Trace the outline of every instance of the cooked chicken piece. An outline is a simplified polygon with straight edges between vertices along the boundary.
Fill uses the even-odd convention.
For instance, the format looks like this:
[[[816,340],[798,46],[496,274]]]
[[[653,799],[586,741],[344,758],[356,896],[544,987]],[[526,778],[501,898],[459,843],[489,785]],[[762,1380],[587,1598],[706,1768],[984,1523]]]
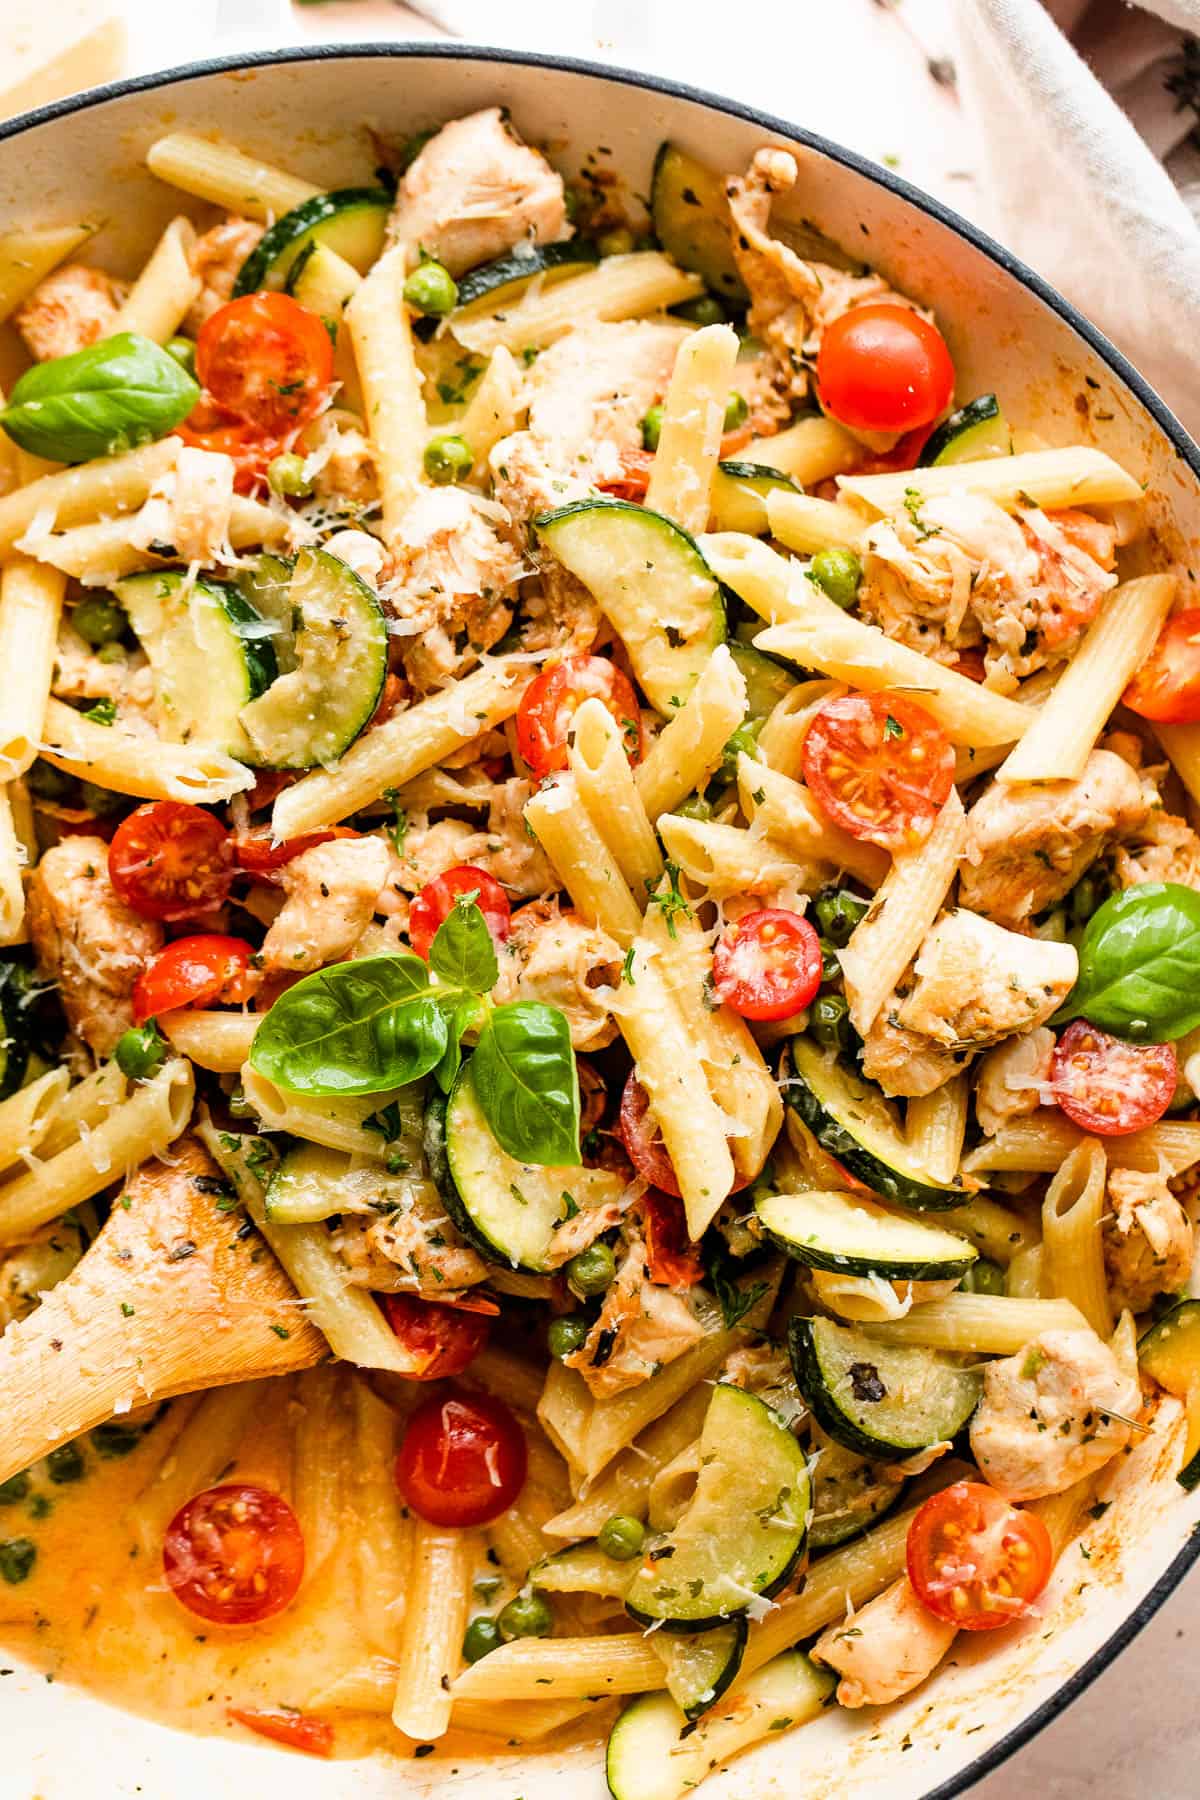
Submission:
[[[231,456],[185,445],[179,452],[175,468],[174,487],[170,502],[171,517],[170,540],[181,562],[209,566],[229,557],[229,523],[234,494],[235,465]]]
[[[427,814],[410,813],[401,853],[392,855],[386,890],[381,897],[380,910],[390,914],[397,910],[396,902],[406,894],[413,894],[448,868],[467,864],[488,870],[515,898],[533,897],[554,886],[554,876],[539,845],[528,834],[522,812],[532,788],[527,781],[515,777],[500,783],[487,783],[484,796],[467,800],[450,797],[440,804],[487,804],[486,826],[448,817],[430,825]]]
[[[1097,750],[1090,755],[1081,778],[1037,785],[993,783],[968,813],[966,845],[960,871],[961,903],[1005,926],[1018,927],[1062,898],[1113,840],[1136,830],[1144,823],[1157,797],[1152,785],[1143,781],[1123,759],[1109,751]]]
[[[1131,843],[1118,847],[1115,860],[1116,874],[1123,888],[1150,882],[1174,882],[1200,889],[1200,838],[1185,819],[1156,809],[1133,834]]]
[[[559,1008],[568,1021],[573,1046],[578,1050],[598,1050],[614,1040],[618,1030],[601,996],[604,989],[614,987],[620,977],[621,951],[601,929],[587,925],[574,911],[561,912],[553,901],[535,900],[514,913],[511,934],[500,956],[500,977],[494,993],[497,1002],[536,1001]]]
[[[522,143],[498,106],[449,122],[423,147],[402,177],[388,228],[388,242],[419,246],[456,275],[524,244],[542,244],[570,237],[562,180],[540,153]]]
[[[987,1054],[981,1061],[974,1095],[976,1115],[981,1131],[992,1137],[1010,1120],[1032,1114],[1042,1103],[1042,1089],[1049,1078],[1056,1039],[1054,1033],[1041,1025],[1024,1035],[1011,1038]]]
[[[392,545],[392,564],[386,593],[405,629],[396,634],[401,662],[415,693],[424,694],[463,673],[502,637],[512,619],[512,589],[523,568],[520,556],[498,533],[491,516],[493,505],[454,486],[423,489],[405,514],[401,539]]]
[[[379,484],[373,449],[364,432],[349,421],[350,415],[322,415],[305,434],[305,444],[312,443],[308,461],[315,497],[326,504],[331,513],[344,514],[366,512],[379,501]]]
[[[1074,946],[1019,936],[962,907],[941,918],[927,935],[911,971],[882,1010],[865,1039],[863,1070],[891,1093],[911,1096],[931,1092],[961,1065],[962,1056],[993,1045],[1009,1035],[1030,1031],[1050,1017],[1074,984],[1079,966]],[[939,1080],[928,1080],[940,1067]]]
[[[944,1658],[959,1628],[934,1616],[920,1602],[906,1575],[873,1599],[846,1621],[829,1626],[812,1647],[811,1657],[836,1669],[841,1677],[835,1694],[840,1705],[851,1708],[892,1703],[918,1686]]]
[[[599,1315],[582,1347],[563,1360],[580,1372],[594,1398],[605,1398],[638,1385],[703,1339],[706,1332],[684,1298],[665,1288],[649,1283],[645,1266],[645,1246],[640,1236],[631,1236]]]
[[[731,1352],[720,1371],[719,1380],[758,1395],[794,1429],[807,1413],[787,1352],[769,1339],[760,1343],[742,1346]]]
[[[381,838],[338,838],[313,846],[283,866],[278,875],[287,900],[267,933],[262,946],[263,967],[271,972],[311,971],[348,956],[371,918],[389,871],[389,850]]]
[[[912,305],[877,275],[855,277],[824,263],[806,261],[770,233],[769,220],[774,198],[790,193],[799,177],[795,158],[784,150],[764,148],[755,153],[745,177],[730,177],[725,185],[734,225],[732,240],[734,257],[751,302],[746,321],[750,332],[770,349],[776,361],[778,390],[795,401],[807,395],[810,375],[825,328],[857,303],[882,300]]]
[[[574,1256],[591,1246],[599,1237],[612,1230],[620,1223],[623,1211],[622,1203],[614,1201],[603,1204],[583,1206],[574,1217],[567,1220],[555,1230],[551,1237],[544,1261],[547,1269],[560,1269]]]
[[[87,1247],[87,1237],[81,1225],[69,1214],[46,1226],[28,1243],[6,1250],[0,1258],[0,1332],[34,1310],[42,1295],[54,1287],[69,1274],[78,1263]]]
[[[386,561],[386,553],[382,544],[367,531],[349,528],[334,533],[325,541],[324,549],[345,563],[370,586],[377,587]]]
[[[147,658],[140,649],[125,652],[114,660],[104,659],[72,628],[69,610],[60,623],[55,649],[52,691],[59,699],[72,700],[109,698],[117,702],[118,714],[124,720],[131,712],[149,720],[153,714],[154,682]]]
[[[384,1215],[343,1213],[340,1224],[330,1233],[335,1249],[346,1266],[349,1282],[379,1292],[417,1292],[431,1299],[451,1300],[455,1293],[487,1280],[489,1265],[464,1242],[448,1215],[432,1181],[409,1179],[402,1204]]]
[[[1015,1355],[985,1365],[983,1395],[970,1427],[970,1443],[981,1473],[1005,1497],[1019,1501],[1059,1492],[1103,1466],[1126,1445],[1130,1436],[1129,1419],[1136,1419],[1142,1401],[1136,1375],[1123,1371],[1109,1347],[1090,1329],[1044,1332]]]
[[[524,810],[535,785],[520,776],[495,785],[488,811],[486,867],[514,897],[521,898],[542,894],[556,886],[556,878],[545,854],[526,826]]]
[[[29,929],[40,969],[58,982],[62,1003],[71,1027],[99,1057],[110,1054],[120,1036],[133,1025],[131,997],[136,980],[150,958],[163,946],[163,926],[145,919],[124,906],[113,889],[108,870],[108,846],[101,838],[73,835],[45,852],[32,877],[28,892]]]
[[[76,353],[112,333],[126,289],[102,271],[68,263],[45,278],[14,313],[12,321],[36,361],[45,361]]]
[[[1111,1210],[1102,1220],[1105,1264],[1114,1307],[1139,1313],[1147,1309],[1159,1293],[1177,1291],[1190,1276],[1194,1246],[1194,1227],[1162,1175],[1113,1168],[1108,1175],[1108,1199]]]
[[[190,267],[202,284],[200,292],[186,315],[183,329],[194,338],[214,312],[231,299],[235,282],[242,265],[263,236],[264,226],[231,214],[222,222],[197,238],[189,254]]]

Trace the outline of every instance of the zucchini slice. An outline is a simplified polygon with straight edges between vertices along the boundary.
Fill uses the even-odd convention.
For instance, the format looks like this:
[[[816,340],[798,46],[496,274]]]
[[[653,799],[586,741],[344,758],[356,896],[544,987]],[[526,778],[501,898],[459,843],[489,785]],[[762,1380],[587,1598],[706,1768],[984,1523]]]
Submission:
[[[878,1461],[900,1460],[956,1436],[974,1412],[983,1387],[980,1371],[961,1368],[937,1353],[919,1347],[881,1345],[859,1330],[816,1317],[792,1319],[789,1329],[789,1347],[798,1386],[822,1429],[846,1448]]]
[[[327,551],[309,547],[298,553],[286,596],[296,621],[295,668],[275,681],[265,694],[242,708],[241,721],[259,760],[274,767],[299,768],[333,764],[364,728],[376,708],[386,675],[388,643],[387,623],[377,595],[355,572]]]
[[[828,1703],[837,1679],[833,1671],[816,1666],[803,1652],[788,1650],[733,1686],[734,1701],[716,1716],[691,1725],[667,1692],[641,1696],[624,1709],[609,1735],[606,1759],[606,1779],[613,1800],[685,1800],[714,1769],[747,1746],[787,1727],[805,1724],[817,1716]]]
[[[720,588],[692,538],[664,516],[626,501],[598,499],[579,501],[538,517],[533,524],[544,545],[587,587],[623,641],[642,689],[658,711],[669,717],[683,703],[715,647],[726,639],[725,612]]]
[[[1001,412],[995,394],[986,394],[971,401],[951,414],[932,434],[925,445],[920,458],[920,466],[942,466],[1010,454],[1012,450],[1011,428]]]
[[[978,1257],[978,1250],[967,1239],[931,1223],[898,1215],[846,1193],[814,1190],[787,1194],[764,1194],[755,1203],[756,1216],[768,1236],[786,1253],[810,1268],[854,1275],[876,1275],[888,1281],[951,1280],[964,1275]]]
[[[791,1039],[790,1056],[781,1068],[785,1099],[827,1154],[838,1160],[851,1175],[885,1198],[918,1210],[948,1209],[963,1204],[962,1185],[936,1183],[915,1164],[894,1110],[879,1089],[805,1037]]]
[[[747,1616],[741,1614],[713,1630],[696,1633],[677,1634],[657,1633],[651,1641],[664,1662],[666,1691],[688,1721],[694,1721],[715,1704],[728,1689],[740,1670],[748,1633]]]
[[[254,760],[240,721],[241,710],[269,687],[277,673],[271,626],[236,588],[204,578],[189,579],[183,571],[159,570],[127,576],[113,587],[149,660],[154,680],[161,730],[170,741],[212,744],[243,760]]]
[[[728,640],[728,648],[733,660],[745,679],[747,694],[747,716],[752,719],[764,719],[797,683],[793,674],[781,663],[735,638]]]
[[[774,489],[800,491],[793,479],[782,471],[758,464],[729,460],[720,462],[714,475],[711,491],[711,509],[714,530],[742,532],[751,535],[764,535],[770,528],[764,497]]]
[[[289,593],[293,565],[291,561],[269,552],[263,552],[255,563],[244,568],[237,575],[238,590],[256,613],[273,627],[269,642],[274,651],[278,672],[283,675],[296,667],[294,609]]]
[[[539,279],[543,287],[584,272],[601,260],[594,244],[575,238],[567,242],[522,248],[468,271],[458,279],[458,302],[450,323],[451,328],[485,314],[490,316],[520,301],[534,281]]]
[[[551,1238],[556,1228],[579,1211],[616,1201],[625,1189],[623,1179],[612,1171],[575,1166],[558,1168],[521,1163],[507,1154],[495,1138],[477,1099],[469,1059],[460,1071],[445,1108],[443,1196],[459,1228],[490,1259],[530,1273],[546,1273]],[[437,1108],[427,1113],[427,1154],[436,1180],[442,1158],[430,1140],[436,1129]]]
[[[748,297],[734,259],[732,245],[733,225],[722,176],[668,141],[659,146],[652,177],[650,207],[653,227],[661,247],[682,268],[699,274],[714,294],[743,305]]]
[[[809,1548],[814,1552],[829,1549],[850,1541],[867,1531],[895,1506],[906,1484],[887,1475],[881,1464],[866,1459],[828,1438],[821,1440],[812,1470],[813,1492],[813,1513],[809,1530]]]
[[[273,223],[241,266],[233,288],[234,298],[265,289],[284,290],[294,263],[311,243],[325,244],[359,273],[365,273],[382,251],[392,199],[384,190],[373,187],[336,190],[311,197]]]
[[[0,958],[0,1099],[6,1098],[21,1088],[29,1064],[31,1008],[34,996],[30,989],[28,972],[23,964]]]
[[[1187,1430],[1183,1464],[1177,1476],[1179,1484],[1189,1490],[1200,1484],[1200,1300],[1184,1299],[1176,1304],[1142,1335],[1138,1344],[1139,1366],[1168,1392],[1186,1402]]]
[[[804,1550],[810,1489],[805,1456],[796,1439],[775,1412],[756,1396],[725,1383],[715,1386],[701,1435],[701,1466],[695,1492],[676,1526],[647,1551],[626,1591],[626,1610],[642,1624],[660,1623],[669,1631],[711,1630],[786,1584]]]
[[[554,1593],[586,1593],[604,1597],[622,1598],[637,1566],[635,1562],[621,1562],[606,1555],[594,1541],[574,1545],[552,1553],[533,1565],[529,1571],[529,1579],[536,1590]]]

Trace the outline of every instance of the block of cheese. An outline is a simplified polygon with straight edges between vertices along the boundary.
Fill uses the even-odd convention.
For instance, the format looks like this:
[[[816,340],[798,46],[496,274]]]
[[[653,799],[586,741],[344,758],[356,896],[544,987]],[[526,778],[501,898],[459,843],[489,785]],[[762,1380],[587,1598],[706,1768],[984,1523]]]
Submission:
[[[21,0],[1,0],[0,11],[0,119],[5,119],[115,78],[124,70],[126,55],[126,32],[116,0]]]

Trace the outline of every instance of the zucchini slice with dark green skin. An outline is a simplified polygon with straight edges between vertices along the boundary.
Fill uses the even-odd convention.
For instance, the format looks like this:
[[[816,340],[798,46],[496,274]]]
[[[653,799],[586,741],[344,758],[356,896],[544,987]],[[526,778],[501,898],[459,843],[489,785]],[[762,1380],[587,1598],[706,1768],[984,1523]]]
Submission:
[[[581,500],[535,518],[534,527],[542,544],[587,587],[623,641],[639,683],[656,710],[669,718],[682,705],[713,650],[726,636],[725,610],[720,587],[691,536],[662,515],[624,500]]]
[[[621,1562],[605,1554],[594,1540],[573,1545],[550,1554],[531,1566],[528,1578],[534,1588],[542,1592],[563,1593],[588,1593],[604,1597],[623,1597],[636,1569],[636,1562]]]
[[[768,1598],[788,1581],[804,1550],[811,1489],[805,1456],[796,1439],[777,1414],[758,1397],[732,1385],[716,1385],[700,1437],[701,1464],[695,1492],[673,1529],[649,1546],[626,1591],[626,1610],[642,1624],[661,1624],[666,1630],[684,1632],[714,1629],[762,1598]]]
[[[895,1507],[906,1483],[887,1474],[884,1465],[861,1456],[830,1439],[821,1440],[812,1466],[813,1509],[808,1542],[810,1551],[819,1552],[847,1543],[866,1532]]]
[[[762,1195],[755,1203],[756,1216],[767,1235],[790,1256],[809,1267],[835,1273],[903,1281],[946,1280],[961,1278],[977,1259],[978,1251],[967,1239],[928,1222],[891,1213],[846,1193],[815,1191]]]
[[[734,259],[732,244],[733,226],[722,176],[668,141],[661,145],[656,157],[651,184],[651,215],[655,234],[663,250],[682,268],[699,274],[714,294],[742,305],[748,298]]]
[[[254,563],[240,570],[236,578],[238,590],[256,614],[274,627],[268,641],[274,652],[278,673],[286,673],[296,667],[294,609],[289,594],[293,562],[271,552],[263,552]]]
[[[1000,410],[995,394],[986,394],[971,401],[951,414],[932,434],[926,443],[919,460],[921,466],[946,465],[982,459],[990,455],[1008,455],[1011,451],[1011,429]]]
[[[962,1185],[934,1183],[913,1161],[894,1110],[878,1088],[804,1036],[791,1039],[790,1055],[781,1065],[785,1099],[827,1154],[835,1158],[849,1173],[879,1195],[916,1210],[950,1209],[964,1202]]]
[[[234,299],[263,289],[284,290],[293,264],[311,242],[326,244],[361,274],[366,272],[382,251],[392,197],[377,187],[334,190],[308,198],[269,227],[242,265],[233,288]]]
[[[28,973],[21,964],[0,958],[0,1099],[7,1098],[21,1087],[28,1067],[30,1048],[30,1010],[32,1003]]]
[[[766,494],[776,489],[799,491],[795,482],[785,472],[758,464],[728,460],[719,463],[713,479],[711,491],[711,508],[715,530],[743,532],[750,535],[763,535],[770,529],[765,500]]]
[[[734,638],[728,641],[728,648],[733,660],[745,679],[747,694],[747,716],[751,719],[763,720],[797,683],[794,675],[785,665],[761,653],[753,647]]]
[[[980,1371],[961,1368],[931,1349],[879,1344],[861,1331],[816,1317],[792,1319],[789,1329],[789,1348],[799,1388],[821,1428],[846,1448],[878,1461],[902,1460],[956,1436],[973,1414],[983,1388]]]
[[[1188,1431],[1183,1465],[1176,1477],[1181,1486],[1189,1490],[1200,1484],[1200,1300],[1187,1298],[1177,1303],[1143,1334],[1138,1343],[1138,1365],[1169,1393],[1187,1402]]]
[[[748,1633],[747,1617],[742,1614],[711,1631],[681,1634],[654,1634],[655,1649],[665,1662],[665,1688],[688,1721],[695,1721],[714,1705],[728,1689],[740,1670]]]
[[[594,244],[577,238],[561,243],[555,243],[510,253],[466,272],[457,279],[458,297],[452,324],[468,322],[474,315],[489,314],[518,303],[534,280],[540,279],[544,287],[583,272],[599,263],[599,253]]]

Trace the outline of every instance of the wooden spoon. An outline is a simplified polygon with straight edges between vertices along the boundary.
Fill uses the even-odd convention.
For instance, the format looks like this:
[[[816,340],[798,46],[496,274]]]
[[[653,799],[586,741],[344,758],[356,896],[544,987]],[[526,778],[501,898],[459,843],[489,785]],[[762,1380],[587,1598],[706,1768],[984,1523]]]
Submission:
[[[325,1339],[305,1318],[288,1278],[256,1231],[241,1235],[241,1214],[218,1209],[228,1189],[201,1144],[186,1136],[172,1145],[169,1162],[148,1163],[133,1174],[96,1240],[72,1273],[50,1292],[30,1316],[9,1328],[0,1341],[0,1482],[17,1473],[65,1442],[122,1412],[173,1395],[310,1367],[329,1355]]]

